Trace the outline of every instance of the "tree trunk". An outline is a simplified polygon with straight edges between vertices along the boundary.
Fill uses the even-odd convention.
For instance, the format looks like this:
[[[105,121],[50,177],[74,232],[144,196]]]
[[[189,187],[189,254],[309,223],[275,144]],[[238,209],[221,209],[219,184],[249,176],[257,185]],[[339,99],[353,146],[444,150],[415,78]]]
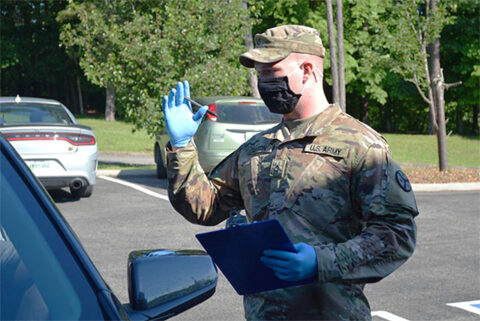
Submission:
[[[420,10],[421,9],[417,8],[417,27],[416,36],[421,46],[421,50],[423,55],[423,60],[426,80],[428,85],[428,99],[421,88],[416,73],[414,73],[414,78],[416,87],[418,91],[422,97],[429,105],[429,123],[428,130],[429,134],[437,133],[438,128],[435,104],[435,98],[433,94],[432,77],[431,77],[434,73],[429,66],[429,51],[427,48],[426,42],[421,27]],[[432,2],[429,2],[429,5],[428,9],[431,9]]]
[[[109,83],[107,86],[106,91],[106,97],[105,116],[105,120],[108,121],[115,121],[115,112],[114,114],[115,106],[115,87]]]
[[[339,94],[338,75],[336,54],[335,41],[335,30],[333,22],[332,0],[325,0],[326,6],[326,11],[328,32],[330,55],[331,67],[332,79],[333,103],[339,103]]]
[[[342,0],[336,0],[336,10],[337,32],[337,37],[338,61],[339,89],[339,101],[341,109],[345,112],[346,110],[346,103],[345,80],[344,54],[343,41],[343,19]]]
[[[250,74],[248,78],[248,82],[251,89],[252,95],[253,97],[257,98],[261,98],[258,89],[258,81],[256,73],[252,70],[251,72],[250,70]]]
[[[474,135],[479,135],[480,131],[479,130],[479,125],[478,121],[479,113],[479,105],[477,104],[475,104],[473,108],[473,126],[472,130]]]
[[[430,72],[431,72],[430,76],[433,98],[432,100],[436,116],[436,122],[438,127],[436,132],[437,136],[437,141],[439,165],[439,170],[444,171],[448,170],[448,162],[446,140],[446,129],[444,105],[444,81],[440,63],[440,39],[436,38],[433,43],[428,45],[428,50],[430,58],[430,65],[431,63]],[[438,10],[437,6],[438,0],[431,0],[429,3],[430,14],[432,15]]]
[[[261,98],[258,90],[258,81],[256,73],[254,69],[253,68],[250,72],[248,79],[248,83],[250,87],[251,91],[253,97],[257,98]],[[249,50],[253,48],[254,47],[253,42],[251,27],[244,39],[244,43],[247,49]],[[244,9],[248,9],[248,5],[246,0],[242,0],[242,6]]]
[[[71,102],[70,108],[75,111],[76,114],[79,110],[78,102],[76,98],[76,85],[75,76],[71,75],[73,76],[69,77],[69,94]]]
[[[70,108],[72,108],[69,106],[71,106],[68,93],[69,92],[68,87],[68,76],[65,76],[63,79],[63,90],[64,96],[65,101],[63,103]]]
[[[446,139],[446,129],[445,114],[444,105],[445,103],[444,98],[443,75],[441,71],[440,80],[435,82],[436,84],[436,88],[434,92],[436,105],[437,115],[437,122],[438,126],[437,137],[438,152],[439,162],[439,170],[444,171],[448,170],[448,161]],[[439,41],[438,37],[435,42]]]
[[[386,105],[385,103],[382,108],[383,112],[383,121],[385,128],[384,126],[384,131],[389,133],[392,132],[392,115],[390,106],[394,104],[391,104],[390,101],[391,101],[390,97],[387,97]]]
[[[80,79],[78,75],[76,77],[76,81],[78,96],[79,108],[79,112],[82,116],[84,114],[84,110],[82,94],[81,89],[80,83]]]
[[[461,105],[457,105],[456,110],[456,114],[457,126],[456,124],[457,129],[457,133],[461,135],[464,133],[463,124],[463,110]]]
[[[368,125],[370,125],[369,110],[369,98],[367,97],[366,96],[363,100],[363,105],[362,118],[362,122]]]

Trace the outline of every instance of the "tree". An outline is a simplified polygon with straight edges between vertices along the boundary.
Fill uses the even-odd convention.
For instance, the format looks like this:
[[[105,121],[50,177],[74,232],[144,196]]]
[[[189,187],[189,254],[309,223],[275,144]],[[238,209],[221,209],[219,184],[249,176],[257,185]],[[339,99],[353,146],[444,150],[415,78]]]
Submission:
[[[252,96],[256,98],[260,98],[260,95],[258,89],[258,79],[256,73],[256,72],[253,68],[249,70],[248,82]],[[244,41],[246,49],[249,50],[254,48],[254,41],[251,28],[247,31],[247,33]],[[246,10],[248,10],[248,5],[247,0],[243,0],[242,3],[242,7]],[[255,15],[254,10],[253,11],[252,9],[251,14]]]
[[[417,2],[416,0],[395,1],[391,11],[391,16],[383,21],[386,27],[382,39],[384,46],[391,55],[392,70],[400,74],[405,79],[415,85],[421,97],[429,106],[430,120],[433,130],[437,135],[439,158],[439,170],[448,170],[448,164],[445,139],[445,122],[443,104],[443,88],[449,86],[444,83],[439,60],[439,37],[442,30],[445,25],[452,22],[447,16],[445,6],[437,6],[439,0],[429,0]],[[430,53],[426,50],[430,47]]]
[[[345,54],[348,60],[346,67],[348,84],[347,91],[350,95],[349,102],[350,113],[358,115],[359,119],[368,124],[376,117],[377,121],[377,126],[383,123],[380,119],[381,115],[385,114],[387,99],[387,90],[384,82],[389,70],[389,66],[386,62],[385,55],[381,47],[377,46],[376,39],[382,36],[378,24],[379,17],[385,12],[386,5],[384,1],[368,0],[357,2],[351,1],[345,2],[344,18],[346,46]],[[373,115],[371,109],[377,107]],[[357,109],[356,114],[353,109]]]
[[[51,98],[61,101],[73,112],[82,113],[82,98],[86,98],[84,103],[93,105],[92,99],[97,99],[98,93],[93,86],[88,86],[74,59],[70,58],[58,45],[59,25],[55,19],[58,12],[65,8],[66,3],[62,1],[49,0],[37,1],[27,1],[1,0],[0,5],[0,29],[1,37],[0,46],[1,82],[0,91],[2,96],[29,96]]]
[[[191,0],[180,1],[164,0],[149,1],[123,0],[114,1],[88,0],[81,2],[70,0],[68,7],[59,18],[63,21],[62,40],[67,47],[81,52],[80,65],[90,80],[105,87],[110,83],[115,87],[116,103],[127,118],[135,123],[138,128],[143,127],[153,136],[164,126],[161,108],[162,97],[180,80],[190,80],[193,95],[239,95],[248,93],[248,71],[238,63],[238,55],[245,50],[243,41],[250,25],[248,11],[242,7],[242,0],[232,0],[227,3],[223,1]]]
[[[76,57],[80,57],[79,62],[87,78],[95,84],[106,89],[105,118],[108,121],[115,121],[115,85],[118,81],[119,62],[115,54],[121,47],[121,42],[116,31],[117,23],[116,18],[123,19],[116,14],[116,8],[113,4],[106,1],[94,1],[78,3],[71,0],[67,8],[59,13],[57,19],[60,23],[64,23],[60,36],[61,43],[67,48],[70,55]],[[79,23],[75,24],[72,23],[78,19]]]
[[[344,51],[344,40],[343,21],[343,17],[342,0],[336,0],[336,11],[337,31],[337,35],[338,61],[338,70],[339,98],[339,102],[342,109],[344,112],[346,109],[346,102],[345,79]]]
[[[332,0],[325,0],[326,8],[326,14],[328,30],[328,34],[330,54],[330,63],[331,69],[332,79],[333,103],[340,103],[340,89],[337,59],[337,54],[335,44],[335,26],[333,22]]]
[[[452,88],[445,93],[446,99],[446,117],[450,119],[447,124],[447,132],[452,131],[461,134],[472,133],[479,136],[478,116],[480,103],[480,2],[475,0],[455,0],[453,4],[449,7],[449,13],[455,17],[455,24],[447,25],[443,30],[441,36],[442,45],[441,50],[443,69],[446,79],[455,80],[461,80],[463,85]]]
[[[330,52],[330,60],[332,76],[333,97],[333,101],[339,104],[342,110],[346,112],[345,74],[344,53],[343,11],[342,6],[342,0],[336,0],[336,28],[333,22],[333,17],[332,0],[325,0],[328,31],[328,35]],[[335,39],[335,28],[337,31],[337,36]],[[338,48],[338,66],[337,63],[337,50]],[[334,47],[337,42],[337,48]]]

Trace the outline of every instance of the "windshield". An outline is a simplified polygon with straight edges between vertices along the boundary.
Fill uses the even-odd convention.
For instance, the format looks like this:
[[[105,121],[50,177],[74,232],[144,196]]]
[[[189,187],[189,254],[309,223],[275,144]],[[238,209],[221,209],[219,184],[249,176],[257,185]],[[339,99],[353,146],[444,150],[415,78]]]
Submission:
[[[233,104],[229,105],[225,104],[218,104],[217,107],[217,122],[229,123],[242,124],[254,124],[279,123],[283,117],[281,115],[272,113],[269,110],[265,105],[243,105]]]
[[[56,124],[73,124],[73,123],[66,111],[61,106],[48,104],[34,103],[2,103],[0,106],[0,124],[26,124],[33,123],[37,124],[41,123]]]

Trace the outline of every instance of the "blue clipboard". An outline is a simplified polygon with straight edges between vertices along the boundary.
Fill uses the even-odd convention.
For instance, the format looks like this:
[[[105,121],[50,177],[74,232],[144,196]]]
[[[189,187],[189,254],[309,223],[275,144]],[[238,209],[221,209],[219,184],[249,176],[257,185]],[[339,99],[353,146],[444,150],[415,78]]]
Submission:
[[[296,252],[292,243],[277,219],[276,218],[244,225],[240,225],[216,231],[198,234],[196,236],[199,241],[239,295],[245,295],[282,288],[300,285],[314,282],[313,278],[296,282],[285,281],[276,277],[272,270],[266,267],[260,260],[265,249],[275,249]]]

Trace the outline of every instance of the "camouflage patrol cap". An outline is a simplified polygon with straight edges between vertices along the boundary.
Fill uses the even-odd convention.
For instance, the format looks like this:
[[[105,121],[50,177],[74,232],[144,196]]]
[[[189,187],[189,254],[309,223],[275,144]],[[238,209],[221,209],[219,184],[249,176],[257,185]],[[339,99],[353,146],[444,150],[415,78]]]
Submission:
[[[255,35],[255,47],[239,57],[240,63],[244,66],[250,68],[254,68],[254,62],[271,63],[278,61],[285,58],[291,53],[301,53],[319,56],[323,58],[326,52],[319,34],[316,29],[299,25],[284,25],[268,29],[263,33]]]

